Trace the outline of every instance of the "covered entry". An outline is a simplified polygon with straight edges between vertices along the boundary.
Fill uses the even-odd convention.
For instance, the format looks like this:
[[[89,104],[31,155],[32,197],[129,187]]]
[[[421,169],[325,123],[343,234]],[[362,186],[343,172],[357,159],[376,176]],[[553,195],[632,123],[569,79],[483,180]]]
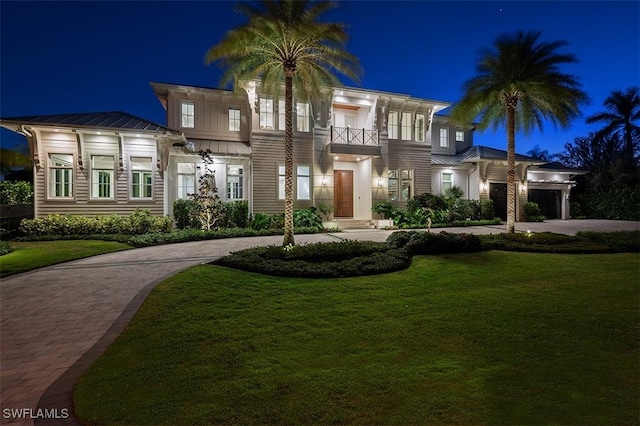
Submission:
[[[354,195],[353,188],[353,170],[334,170],[334,203],[335,209],[334,216],[344,218],[353,218],[353,199]]]
[[[491,182],[489,190],[490,194],[490,198],[493,202],[494,205],[495,215],[503,220],[507,219],[507,183],[495,183]]]
[[[562,216],[561,208],[562,192],[561,190],[537,189],[530,189],[528,192],[528,201],[531,202],[537,203],[543,215],[548,219],[560,219]]]

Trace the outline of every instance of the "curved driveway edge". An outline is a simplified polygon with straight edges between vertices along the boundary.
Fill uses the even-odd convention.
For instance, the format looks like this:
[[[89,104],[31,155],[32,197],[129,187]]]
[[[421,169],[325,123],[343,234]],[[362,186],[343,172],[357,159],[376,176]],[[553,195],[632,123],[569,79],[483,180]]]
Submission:
[[[102,255],[44,268],[4,279],[0,285],[0,424],[78,424],[77,419],[73,416],[72,395],[73,387],[82,373],[115,339],[129,322],[154,286],[167,277],[191,266],[209,262],[230,252],[258,245],[280,244],[283,236],[271,236],[202,241],[135,249]],[[640,222],[582,220],[578,221],[558,221],[539,223],[516,223],[516,230],[538,232],[545,230],[573,235],[579,230],[607,231],[640,229]],[[350,239],[384,241],[392,231],[364,230],[352,230],[337,234],[296,235],[296,242],[303,243]],[[505,226],[462,228],[446,228],[447,232],[484,234],[502,232]]]

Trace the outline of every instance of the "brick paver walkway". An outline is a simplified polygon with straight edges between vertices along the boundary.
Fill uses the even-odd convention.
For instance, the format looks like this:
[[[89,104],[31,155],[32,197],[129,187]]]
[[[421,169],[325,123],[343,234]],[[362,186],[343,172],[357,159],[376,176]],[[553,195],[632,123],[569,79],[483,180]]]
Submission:
[[[165,278],[193,265],[208,262],[231,251],[258,245],[280,244],[282,236],[205,241],[146,248],[107,254],[50,267],[4,279],[0,285],[0,424],[78,424],[73,414],[72,391],[79,376],[122,331],[154,286]],[[517,224],[517,230],[538,232],[545,229],[572,234],[581,229],[603,230],[640,229],[639,222],[583,221],[551,221],[545,224]],[[343,238],[384,241],[391,231],[360,231],[337,234],[297,235],[297,243],[327,241]],[[479,233],[502,232],[503,226],[494,227],[450,228],[447,232],[470,232]]]

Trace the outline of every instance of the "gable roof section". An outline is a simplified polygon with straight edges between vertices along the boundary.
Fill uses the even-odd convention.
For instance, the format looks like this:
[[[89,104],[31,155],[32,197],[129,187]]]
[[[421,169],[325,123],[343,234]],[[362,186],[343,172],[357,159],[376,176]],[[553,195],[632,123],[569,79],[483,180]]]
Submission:
[[[479,145],[473,146],[455,155],[432,154],[432,164],[437,165],[446,165],[450,166],[461,165],[465,163],[477,162],[481,160],[506,161],[507,159],[507,153],[506,151]],[[532,164],[541,165],[548,162],[532,157],[516,153],[516,161],[534,163]]]
[[[130,130],[137,131],[155,131],[166,132],[170,130],[167,127],[157,124],[125,112],[116,111],[114,112],[105,112],[83,113],[65,114],[39,115],[1,118],[0,123],[4,124],[12,123],[17,124],[40,125],[68,127],[75,127]]]

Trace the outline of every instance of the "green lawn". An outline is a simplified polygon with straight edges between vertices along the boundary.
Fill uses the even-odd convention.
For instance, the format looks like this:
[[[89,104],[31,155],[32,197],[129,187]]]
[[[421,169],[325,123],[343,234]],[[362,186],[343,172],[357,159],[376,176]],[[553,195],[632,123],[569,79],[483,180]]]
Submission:
[[[191,268],[161,283],[151,294],[127,329],[81,379],[74,393],[75,410],[83,422],[103,424],[318,424],[341,423],[372,424],[490,423],[513,424],[636,424],[639,417],[639,254],[565,255],[492,251],[468,254],[414,258],[411,269],[386,275],[324,280],[278,278],[207,265]]]
[[[132,248],[125,244],[107,241],[81,240],[59,240],[57,241],[21,242],[12,242],[10,244],[14,251],[0,257],[0,277],[4,277],[15,274],[28,271],[39,268],[86,257],[128,249]]]

